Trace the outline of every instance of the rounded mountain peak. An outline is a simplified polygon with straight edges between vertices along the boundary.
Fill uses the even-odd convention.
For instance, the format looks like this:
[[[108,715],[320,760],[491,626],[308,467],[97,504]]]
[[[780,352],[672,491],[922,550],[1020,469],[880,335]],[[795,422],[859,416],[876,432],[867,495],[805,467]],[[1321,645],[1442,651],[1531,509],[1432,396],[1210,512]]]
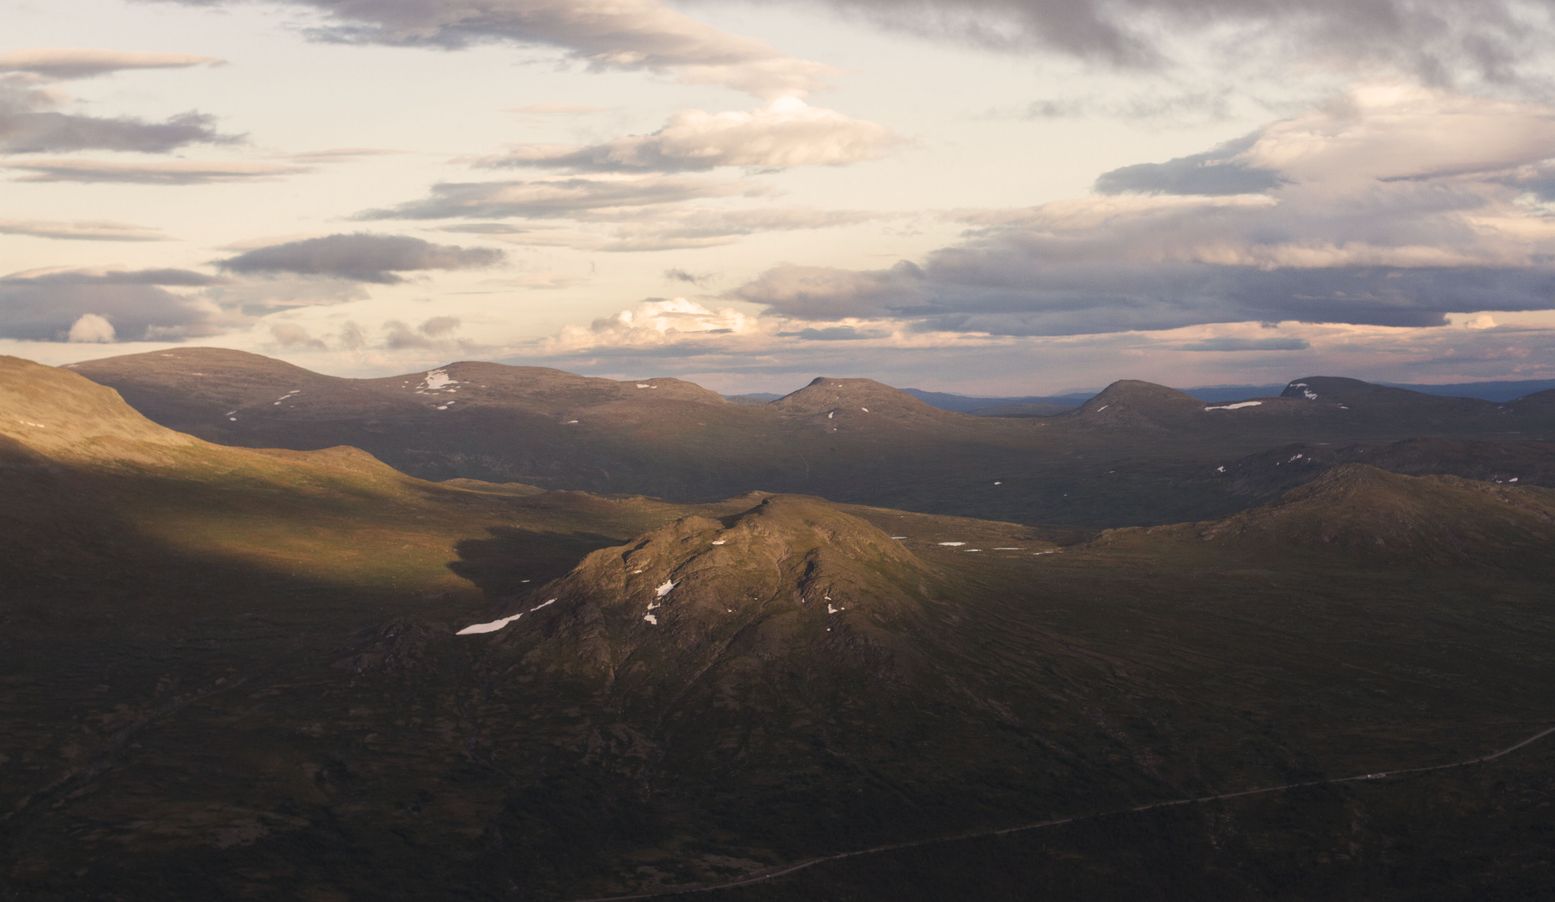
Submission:
[[[1080,407],[1073,415],[1101,422],[1123,423],[1157,423],[1203,416],[1204,403],[1180,391],[1161,385],[1139,380],[1120,380],[1112,384]]]
[[[823,656],[834,662],[911,655],[904,624],[917,618],[929,587],[939,582],[935,571],[879,528],[827,501],[803,496],[767,496],[746,512],[727,518],[688,516],[646,533],[630,543],[593,552],[566,576],[542,588],[517,608],[519,628],[507,627],[500,641],[528,655],[536,642],[548,649],[542,656],[551,660],[558,645],[568,650],[554,660],[563,670],[610,674],[612,679],[642,683],[645,692],[676,685],[675,674],[699,671],[715,663]]]
[[[803,388],[772,402],[773,406],[786,413],[798,415],[826,415],[832,418],[842,415],[882,415],[894,417],[939,417],[945,414],[903,391],[871,379],[818,377]]]

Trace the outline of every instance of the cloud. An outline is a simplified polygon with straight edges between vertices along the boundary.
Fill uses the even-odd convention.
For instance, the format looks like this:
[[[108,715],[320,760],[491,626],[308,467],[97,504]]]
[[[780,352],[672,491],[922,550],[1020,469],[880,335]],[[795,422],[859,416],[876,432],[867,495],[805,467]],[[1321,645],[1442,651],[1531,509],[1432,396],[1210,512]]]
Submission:
[[[66,341],[72,343],[112,343],[116,337],[115,328],[109,320],[97,314],[87,313],[78,318],[68,331]]]
[[[1115,118],[1147,122],[1158,127],[1173,128],[1197,127],[1231,118],[1234,89],[1225,84],[1207,88],[1163,91],[1157,88],[1119,97],[1090,94],[1072,94],[1035,100],[1018,110],[991,110],[987,118],[1013,118],[1031,120],[1047,120],[1092,117]]]
[[[1311,345],[1307,339],[1295,337],[1255,338],[1216,337],[1180,345],[1179,350],[1195,352],[1301,351],[1310,349]]]
[[[815,165],[834,166],[881,158],[899,140],[887,128],[875,123],[851,118],[831,110],[810,106],[798,98],[786,97],[753,111],[714,113],[689,109],[674,114],[664,127],[650,134],[618,138],[601,144],[579,147],[525,146],[482,162],[493,167],[547,167],[582,172],[687,172],[735,166],[762,169],[776,169]]]
[[[308,167],[283,164],[236,162],[157,161],[151,162],[119,162],[71,159],[47,159],[43,160],[13,160],[0,162],[0,166],[25,173],[17,180],[27,182],[113,183],[174,186],[263,180],[308,172]]]
[[[54,268],[23,271],[0,278],[0,282],[46,285],[151,285],[169,287],[206,287],[221,284],[223,279],[193,270],[166,268],[128,270],[104,267],[100,268]]]
[[[196,112],[189,112],[161,121],[151,121],[130,117],[108,118],[61,112],[57,108],[60,100],[52,94],[32,88],[15,81],[0,79],[0,153],[15,154],[100,150],[160,153],[195,144],[231,144],[241,139],[216,131],[214,117]]]
[[[312,336],[306,328],[295,323],[283,322],[271,324],[270,333],[276,344],[283,348],[293,349],[326,350],[327,346],[325,342]]]
[[[151,242],[167,240],[167,236],[158,230],[129,224],[101,221],[0,220],[0,234],[5,234],[57,240],[116,242]]]
[[[463,344],[451,338],[462,322],[456,317],[440,316],[426,320],[414,329],[402,321],[392,320],[384,323],[384,347],[393,350],[416,349],[428,349],[444,347],[457,347]]]
[[[679,268],[671,268],[665,270],[663,274],[665,279],[669,281],[700,287],[712,278],[712,274],[698,274]]]
[[[1017,335],[1062,335],[1164,329],[1207,323],[1296,321],[1405,326],[1441,325],[1449,312],[1555,309],[1555,222],[1528,201],[1513,177],[1555,157],[1555,108],[1387,86],[1358,91],[1343,102],[1269,125],[1246,139],[1155,168],[1130,168],[1129,186],[1154,193],[1095,194],[1027,209],[961,214],[974,227],[962,242],[885,270],[854,271],[790,264],[774,267],[734,293],[786,316],[825,319],[890,317],[922,329]],[[1190,170],[1239,166],[1229,174],[1197,175]],[[1117,174],[1099,188],[1122,188]],[[1225,193],[1256,186],[1262,193]]]
[[[183,68],[221,65],[224,61],[211,57],[178,53],[154,53],[75,48],[37,48],[18,50],[0,54],[0,73],[24,73],[52,79],[82,79],[128,70]]]
[[[0,337],[32,341],[174,340],[217,332],[223,315],[208,299],[172,290],[210,286],[215,280],[209,275],[183,270],[145,270],[78,269],[29,271],[0,277]]]
[[[400,273],[430,270],[452,270],[490,267],[502,263],[506,256],[499,250],[434,244],[415,237],[357,233],[332,235],[257,248],[222,261],[218,264],[223,270],[245,274],[288,274],[329,277],[382,284],[394,284],[404,281]]]
[[[712,309],[684,298],[648,300],[612,316],[595,320],[588,327],[570,326],[545,343],[546,353],[568,353],[614,347],[651,348],[679,347],[700,338],[733,335],[748,332],[756,328],[755,318],[732,308]]]
[[[707,198],[728,196],[748,192],[739,185],[686,178],[652,176],[630,179],[575,178],[543,180],[460,183],[441,183],[433,186],[429,197],[394,207],[362,213],[360,219],[428,219],[455,218],[493,219],[514,218],[538,219],[567,218],[604,210],[649,207]]]
[[[828,66],[786,56],[758,41],[730,34],[685,15],[659,0],[461,0],[455,4],[442,0],[288,0],[292,5],[314,10],[323,15],[323,25],[310,31],[315,38],[334,42],[457,49],[491,42],[559,49],[569,58],[598,70],[635,70],[670,74],[685,82],[722,85],[762,96],[803,93],[817,88],[834,73]],[[240,0],[179,0],[188,5],[206,7],[233,5]]]
[[[807,341],[861,341],[886,337],[891,333],[881,329],[861,329],[851,326],[830,326],[817,328],[813,327],[793,331],[776,333],[782,337],[795,337]]]
[[[799,231],[847,226],[884,218],[886,214],[852,210],[827,210],[805,207],[737,209],[706,209],[693,207],[674,211],[653,211],[653,215],[619,224],[612,235],[597,246],[599,250],[613,252],[636,252],[702,248],[726,245],[744,236],[785,231]]]
[[[461,320],[457,317],[444,315],[430,318],[422,323],[419,328],[423,334],[434,337],[440,337],[451,333],[461,327]]]
[[[368,343],[365,332],[358,323],[347,321],[341,328],[336,337],[337,342],[343,350],[352,351],[359,351],[365,349]]]
[[[1138,193],[1192,195],[1228,195],[1267,192],[1279,187],[1285,181],[1277,171],[1241,162],[1236,158],[1254,144],[1259,136],[1253,135],[1220,146],[1210,151],[1182,157],[1165,162],[1130,165],[1103,174],[1096,179],[1094,190],[1103,194]]]
[[[1555,35],[1555,23],[1545,5],[1524,0],[1483,0],[1470,4],[1439,3],[1432,0],[1315,0],[1306,3],[1246,2],[1239,0],[1113,0],[1107,3],[1066,0],[805,0],[858,16],[886,28],[1018,54],[1048,50],[1127,69],[1162,69],[1197,55],[1224,76],[1225,65],[1258,60],[1281,60],[1280,72],[1306,70],[1406,74],[1427,84],[1444,86],[1478,82],[1498,85],[1536,76]]]

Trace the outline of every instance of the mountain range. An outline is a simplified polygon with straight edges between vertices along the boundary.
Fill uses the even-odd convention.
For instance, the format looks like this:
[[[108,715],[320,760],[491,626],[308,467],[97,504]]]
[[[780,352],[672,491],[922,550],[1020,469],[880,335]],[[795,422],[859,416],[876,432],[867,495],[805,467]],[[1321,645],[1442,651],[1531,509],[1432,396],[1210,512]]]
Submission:
[[[1216,406],[1151,383],[1119,382],[1069,413],[1018,420],[957,415],[870,380],[822,379],[767,405],[741,405],[679,380],[614,381],[473,362],[388,379],[339,380],[247,354],[189,349],[55,368],[0,357],[0,585],[0,898],[605,898],[687,893],[732,899],[1023,899],[1033,890],[1093,898],[1531,898],[1554,877],[1546,843],[1554,743],[1518,746],[1555,718],[1553,396],[1544,392],[1509,403],[1440,398],[1338,378],[1298,378],[1277,395]]]
[[[1276,495],[1291,483],[1284,469],[1272,480],[1226,478],[1269,449],[1308,443],[1354,458],[1409,439],[1455,440],[1515,449],[1503,459],[1533,463],[1498,475],[1537,483],[1546,478],[1555,430],[1555,390],[1504,403],[1434,396],[1344,379],[1313,377],[1294,381],[1277,396],[1209,405],[1173,389],[1136,381],[1120,381],[1069,412],[1041,417],[978,417],[940,410],[896,389],[869,380],[820,378],[781,399],[758,405],[733,403],[696,385],[670,379],[616,382],[552,370],[461,362],[421,373],[374,379],[345,379],[321,375],[253,354],[190,348],[75,364],[72,370],[119,391],[129,403],[158,423],[217,443],[306,450],[345,445],[362,449],[404,472],[430,479],[467,478],[702,502],[759,489],[936,513],[1087,527],[1161,523],[1223,515]],[[1472,475],[1450,454],[1435,464],[1416,459],[1410,472]],[[1316,476],[1320,454],[1295,471]]]

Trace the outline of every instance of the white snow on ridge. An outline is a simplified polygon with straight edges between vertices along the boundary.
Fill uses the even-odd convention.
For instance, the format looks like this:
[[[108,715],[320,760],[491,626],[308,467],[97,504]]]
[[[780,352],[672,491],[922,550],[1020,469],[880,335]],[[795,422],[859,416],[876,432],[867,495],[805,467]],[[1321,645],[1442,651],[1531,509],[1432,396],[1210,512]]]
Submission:
[[[445,369],[436,369],[426,372],[422,382],[416,393],[429,393],[447,390],[454,391],[459,383],[450,376]]]
[[[1097,413],[1101,412],[1109,408],[1111,404],[1106,404],[1108,405],[1103,405],[1096,410]]]
[[[643,620],[652,625],[658,625],[658,617],[653,613],[649,612],[644,614]]]
[[[962,547],[967,544],[966,542],[956,541],[947,541],[943,542],[939,542],[938,545],[945,547]]]
[[[720,546],[725,545],[727,540],[721,539],[711,541],[711,545],[716,546]]]
[[[668,595],[676,587],[676,583],[672,580],[667,579],[664,583],[657,587],[656,592],[656,597],[661,599]]]
[[[472,625],[459,630],[455,635],[471,635],[491,633],[501,630],[509,624],[518,620],[522,617],[524,613],[521,613],[486,623]]]
[[[1253,400],[1255,401],[1246,401],[1223,405],[1207,406],[1203,409],[1206,411],[1223,410],[1235,410],[1259,406],[1264,402]]]
[[[847,609],[844,607],[837,607],[830,603],[827,603],[827,611],[828,615],[834,615]]]
[[[523,612],[490,622],[472,625],[458,631],[455,635],[472,635],[492,633],[501,630],[511,623],[515,622],[522,618],[525,613],[533,613],[557,602],[558,598],[552,598]]]

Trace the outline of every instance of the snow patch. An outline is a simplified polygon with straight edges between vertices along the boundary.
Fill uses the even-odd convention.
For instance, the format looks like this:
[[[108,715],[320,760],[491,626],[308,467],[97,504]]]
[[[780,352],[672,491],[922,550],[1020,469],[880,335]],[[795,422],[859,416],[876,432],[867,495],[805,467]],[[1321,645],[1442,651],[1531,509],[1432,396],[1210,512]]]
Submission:
[[[954,541],[947,541],[943,542],[939,542],[938,545],[945,547],[962,547],[966,545],[966,542]]]
[[[1255,401],[1246,401],[1223,405],[1207,406],[1203,409],[1206,411],[1223,410],[1235,410],[1261,406],[1263,402],[1254,400]]]
[[[450,376],[445,369],[440,368],[426,372],[418,392],[423,393],[443,391],[460,384]]]
[[[469,626],[458,631],[455,635],[472,635],[492,633],[501,630],[511,623],[518,621],[527,613],[533,613],[557,602],[558,598],[552,598],[523,612],[493,621]]]
[[[501,630],[511,623],[520,619],[524,615],[520,613],[508,617],[485,623],[468,626],[458,631],[455,635],[471,635],[491,633]]]
[[[860,410],[865,413],[870,413],[869,409],[866,407],[861,407]]]
[[[1110,404],[1105,405],[1100,406],[1102,407],[1097,408],[1096,412],[1101,412],[1109,408]]]
[[[834,615],[847,609],[844,607],[837,607],[829,603],[828,602],[827,609],[828,615]]]
[[[643,620],[651,625],[659,625],[658,617],[652,612],[644,613]]]
[[[672,580],[667,580],[656,588],[656,597],[662,599],[675,589],[677,584]]]
[[[716,546],[720,546],[725,545],[727,540],[721,539],[711,541],[711,545]]]
[[[1217,467],[1217,473],[1223,473],[1227,472],[1227,468],[1223,465]]]

